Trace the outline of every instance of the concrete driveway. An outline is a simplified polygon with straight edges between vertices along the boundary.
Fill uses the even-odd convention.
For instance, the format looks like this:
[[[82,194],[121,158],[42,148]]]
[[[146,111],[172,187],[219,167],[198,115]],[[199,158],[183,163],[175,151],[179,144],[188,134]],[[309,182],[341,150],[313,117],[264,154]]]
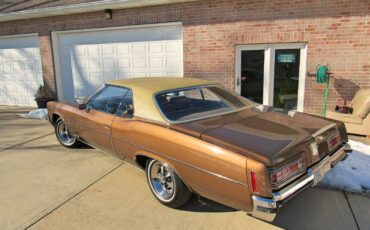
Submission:
[[[367,229],[370,224],[370,197],[345,193],[337,191],[314,188],[306,191],[289,202],[281,210],[276,220],[272,223],[267,223],[248,216],[243,212],[232,209],[203,198],[194,197],[190,203],[180,210],[171,209],[159,204],[154,198],[150,192],[143,172],[108,155],[90,148],[78,149],[79,150],[62,148],[56,139],[51,125],[46,121],[20,119],[15,115],[29,108],[22,108],[0,107],[0,190],[0,229],[127,229],[275,229],[279,228],[290,229]]]
[[[9,148],[13,147],[21,143],[25,143],[35,138],[49,134],[53,132],[52,126],[47,125],[45,121],[24,119],[18,119],[18,114],[23,114],[31,110],[31,107],[24,107],[4,106],[0,106],[0,151]]]

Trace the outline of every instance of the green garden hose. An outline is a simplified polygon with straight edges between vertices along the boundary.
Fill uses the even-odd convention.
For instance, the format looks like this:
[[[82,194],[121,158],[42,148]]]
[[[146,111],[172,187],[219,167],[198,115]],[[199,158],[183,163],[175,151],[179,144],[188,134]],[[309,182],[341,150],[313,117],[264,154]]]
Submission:
[[[329,75],[328,70],[329,72],[329,67],[327,66],[320,66],[322,65],[318,66],[316,76],[316,82],[320,84],[326,84],[325,94],[324,98],[324,102],[320,115],[325,117],[326,115],[327,102],[329,93],[329,83],[330,83],[329,79]]]

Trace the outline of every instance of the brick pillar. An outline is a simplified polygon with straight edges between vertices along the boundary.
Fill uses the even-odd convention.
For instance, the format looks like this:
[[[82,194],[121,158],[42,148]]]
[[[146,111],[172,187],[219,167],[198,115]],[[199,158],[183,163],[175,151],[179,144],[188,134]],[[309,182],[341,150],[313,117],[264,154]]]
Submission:
[[[41,59],[42,68],[44,85],[50,89],[54,94],[55,96],[57,95],[56,88],[56,84],[54,71],[53,58],[52,47],[51,38],[51,34],[50,32],[46,32],[44,33],[40,33],[39,36],[40,49]]]

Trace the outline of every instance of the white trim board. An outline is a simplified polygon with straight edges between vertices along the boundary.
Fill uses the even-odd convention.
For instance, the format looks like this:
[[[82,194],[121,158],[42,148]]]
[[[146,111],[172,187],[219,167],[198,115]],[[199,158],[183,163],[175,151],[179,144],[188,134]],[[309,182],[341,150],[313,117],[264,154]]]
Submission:
[[[155,0],[150,1],[146,0],[101,0],[85,3],[71,4],[67,5],[51,7],[36,9],[24,10],[6,13],[0,13],[0,22],[18,20],[34,18],[38,18],[52,16],[56,16],[74,14],[102,11],[106,9],[116,9],[135,8],[140,7],[161,5],[181,3],[185,2],[200,1],[198,0]]]
[[[299,78],[298,89],[297,110],[302,112],[304,109],[304,99],[305,85],[306,75],[307,53],[307,43],[286,43],[284,44],[262,44],[240,45],[236,45],[235,66],[235,92],[240,94],[241,88],[240,80],[241,76],[241,52],[247,50],[264,50],[265,54],[264,72],[264,81],[263,104],[271,106],[273,105],[274,83],[274,69],[275,61],[274,63],[275,51],[277,49],[300,49],[300,55]]]
[[[79,33],[87,32],[104,31],[121,30],[128,29],[132,29],[150,27],[170,26],[175,26],[177,25],[182,26],[183,23],[181,22],[169,22],[167,23],[155,23],[151,24],[131,25],[124,26],[108,27],[98,28],[82,29],[70,30],[56,31],[52,31],[52,35],[54,33],[60,34]]]
[[[0,35],[0,39],[13,38],[26,37],[35,36],[39,36],[39,34],[37,33],[29,33],[27,34],[23,34],[7,35]]]

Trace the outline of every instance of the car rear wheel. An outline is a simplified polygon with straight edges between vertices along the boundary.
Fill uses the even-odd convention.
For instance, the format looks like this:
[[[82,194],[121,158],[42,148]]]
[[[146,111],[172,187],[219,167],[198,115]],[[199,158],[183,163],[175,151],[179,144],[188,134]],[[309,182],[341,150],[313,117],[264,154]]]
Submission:
[[[146,166],[146,175],[149,186],[156,199],[163,204],[172,208],[178,208],[186,204],[190,199],[192,194],[189,190],[173,170],[166,164],[162,162],[155,160],[148,160]]]
[[[55,126],[55,131],[58,141],[64,146],[70,148],[75,148],[80,147],[82,143],[78,141],[76,137],[70,134],[67,127],[61,117],[56,121]]]

